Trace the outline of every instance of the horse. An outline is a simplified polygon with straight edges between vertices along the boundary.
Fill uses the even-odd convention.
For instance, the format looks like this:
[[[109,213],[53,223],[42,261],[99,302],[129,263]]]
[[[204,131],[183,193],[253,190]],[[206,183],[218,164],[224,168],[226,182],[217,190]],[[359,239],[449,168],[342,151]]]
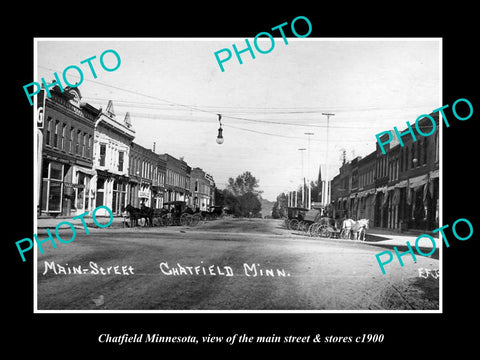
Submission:
[[[138,220],[141,216],[141,210],[132,206],[133,205],[129,204],[127,206],[122,209],[122,211],[127,211],[129,215],[131,227],[138,226]]]
[[[138,219],[142,218],[145,219],[145,226],[152,226],[153,224],[153,217],[154,213],[152,209],[143,205],[140,209],[134,207],[130,204],[128,204],[123,210],[128,212],[129,213],[130,221],[132,227],[137,226],[138,226]]]
[[[154,209],[153,211],[153,209],[142,204],[140,210],[140,217],[141,217],[145,219],[145,226],[153,226]]]
[[[369,227],[369,219],[361,219],[357,221],[356,221],[352,219],[345,219],[342,224],[342,229],[348,230],[349,238],[352,233],[354,240],[360,240],[363,236],[363,241],[365,241],[365,237],[366,231]]]

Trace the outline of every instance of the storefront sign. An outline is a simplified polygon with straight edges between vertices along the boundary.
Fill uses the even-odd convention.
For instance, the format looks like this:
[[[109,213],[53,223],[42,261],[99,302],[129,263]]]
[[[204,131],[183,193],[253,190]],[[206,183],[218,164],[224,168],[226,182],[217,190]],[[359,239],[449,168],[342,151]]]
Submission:
[[[138,195],[139,198],[149,198],[150,196],[150,191],[145,191],[139,190]]]

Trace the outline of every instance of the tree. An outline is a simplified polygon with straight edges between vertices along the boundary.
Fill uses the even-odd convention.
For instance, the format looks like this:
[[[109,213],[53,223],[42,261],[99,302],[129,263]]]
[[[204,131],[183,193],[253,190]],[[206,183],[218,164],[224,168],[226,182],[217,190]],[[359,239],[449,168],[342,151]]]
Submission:
[[[287,198],[285,194],[284,193],[280,193],[277,197],[272,209],[272,217],[275,219],[281,218],[286,216],[287,212],[286,210],[287,204]]]
[[[225,209],[226,214],[233,214],[235,215],[240,212],[240,203],[238,198],[228,190],[224,189],[222,192],[222,205]]]
[[[247,217],[258,217],[262,207],[257,195],[251,192],[247,192],[238,198],[239,202],[239,214],[237,213],[236,215]]]
[[[236,196],[241,196],[246,194],[249,192],[255,195],[260,195],[263,191],[257,190],[259,186],[258,181],[249,171],[245,171],[243,174],[239,175],[234,179],[231,176],[228,180],[228,184],[227,189]]]

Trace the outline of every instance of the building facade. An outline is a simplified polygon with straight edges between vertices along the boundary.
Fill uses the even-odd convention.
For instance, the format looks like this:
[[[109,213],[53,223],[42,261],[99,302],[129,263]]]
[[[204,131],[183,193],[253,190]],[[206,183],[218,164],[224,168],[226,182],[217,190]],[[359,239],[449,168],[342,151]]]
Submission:
[[[200,168],[196,167],[191,169],[190,178],[190,195],[188,205],[194,209],[198,209],[201,211],[209,211],[211,203],[211,184],[209,178],[207,178],[207,173]]]
[[[96,172],[94,181],[95,185],[95,207],[102,206],[106,206],[111,209],[114,214],[121,215],[123,207],[127,205],[127,196],[129,180],[129,168],[130,146],[135,136],[133,128],[132,130],[128,112],[123,122],[117,121],[112,101],[109,101],[105,111],[101,112],[95,124],[94,151],[94,156],[93,167]],[[97,213],[100,215],[107,215],[107,212],[101,213],[105,209],[100,209]]]
[[[169,154],[163,154],[159,157],[164,160],[166,168],[165,177],[165,189],[164,200],[165,202],[180,201],[188,202],[188,198],[190,195],[190,173],[191,169],[186,162],[181,159],[177,159]]]
[[[152,150],[145,148],[138,144],[132,142],[131,146],[129,160],[129,192],[128,203],[135,207],[139,208],[143,205],[148,207],[159,208],[163,207],[163,200],[165,188],[166,162],[159,155],[155,154]]]
[[[92,196],[92,183],[95,173],[93,169],[93,150],[95,122],[100,113],[99,109],[81,101],[82,97],[79,88],[65,88],[63,92],[57,86],[50,89],[51,97],[45,96],[45,91],[41,90],[37,98],[37,106],[43,120],[38,129],[38,158],[39,196],[38,203],[40,215],[67,216],[74,216],[90,210],[95,207]]]
[[[349,162],[342,165],[338,174],[332,181],[332,200],[333,216],[337,218],[370,219],[371,226],[390,229],[399,231],[412,229],[427,230],[438,227],[439,219],[439,135],[438,131],[428,137],[416,136],[416,142],[407,130],[401,131],[403,146],[401,146],[395,135],[393,141],[385,146],[386,154],[382,154],[380,147],[376,143],[376,150],[363,158],[358,157]],[[431,121],[424,118],[418,122],[419,129],[424,133],[429,133],[432,127]],[[429,114],[435,121],[438,129],[438,113]]]
[[[114,215],[121,215],[125,206],[129,204],[137,208],[143,205],[154,208],[162,208],[165,202],[174,201],[183,201],[193,208],[197,207],[203,211],[209,211],[214,202],[215,183],[212,176],[197,167],[193,170],[182,158],[178,159],[168,154],[157,154],[153,151],[133,142],[135,135],[128,112],[123,120],[118,119],[113,107],[113,102],[109,101],[105,110],[98,109],[82,101],[82,97],[79,88],[65,88],[63,92],[58,86],[50,88],[51,97],[46,97],[43,88],[36,97],[38,118],[37,135],[37,177],[38,211],[39,215],[57,216],[73,216],[92,211],[99,206],[105,206],[112,210]],[[109,215],[105,209],[98,209],[97,215]]]

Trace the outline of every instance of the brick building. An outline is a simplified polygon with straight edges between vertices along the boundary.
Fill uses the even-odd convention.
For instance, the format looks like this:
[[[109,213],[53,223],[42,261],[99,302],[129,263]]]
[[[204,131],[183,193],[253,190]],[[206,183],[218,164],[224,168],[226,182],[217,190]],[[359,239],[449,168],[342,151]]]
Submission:
[[[166,168],[165,177],[165,191],[164,200],[165,202],[176,201],[183,201],[188,202],[188,198],[190,195],[190,177],[191,167],[182,159],[178,159],[166,153],[158,156],[165,161]]]
[[[386,154],[382,154],[380,147],[376,143],[376,150],[363,158],[358,157],[342,165],[338,175],[332,179],[332,200],[333,216],[337,218],[370,219],[371,226],[396,230],[400,231],[409,229],[428,230],[438,227],[439,217],[439,135],[438,131],[427,137],[416,135],[416,142],[406,130],[401,132],[404,146],[401,146],[396,135],[391,143],[385,145]],[[424,133],[429,133],[432,128],[430,120],[423,118],[418,124],[420,130]],[[438,129],[438,113],[429,114],[434,120]]]
[[[188,205],[195,209],[199,208],[202,211],[208,211],[211,204],[211,185],[210,180],[207,176],[208,174],[200,168],[196,167],[196,168],[191,169],[190,178],[190,196]]]
[[[38,160],[39,196],[38,202],[40,214],[74,216],[93,209],[95,205],[92,201],[92,182],[95,172],[92,168],[93,162],[93,146],[95,122],[101,110],[81,101],[82,97],[79,89],[66,87],[63,92],[56,86],[50,89],[51,97],[45,96],[45,90],[41,90],[37,98],[37,107],[43,114],[43,122],[39,128]]]
[[[129,190],[128,203],[135,207],[139,208],[142,204],[148,207],[159,208],[163,207],[163,201],[165,187],[166,165],[165,160],[151,150],[143,147],[136,143],[131,144],[129,163]]]

